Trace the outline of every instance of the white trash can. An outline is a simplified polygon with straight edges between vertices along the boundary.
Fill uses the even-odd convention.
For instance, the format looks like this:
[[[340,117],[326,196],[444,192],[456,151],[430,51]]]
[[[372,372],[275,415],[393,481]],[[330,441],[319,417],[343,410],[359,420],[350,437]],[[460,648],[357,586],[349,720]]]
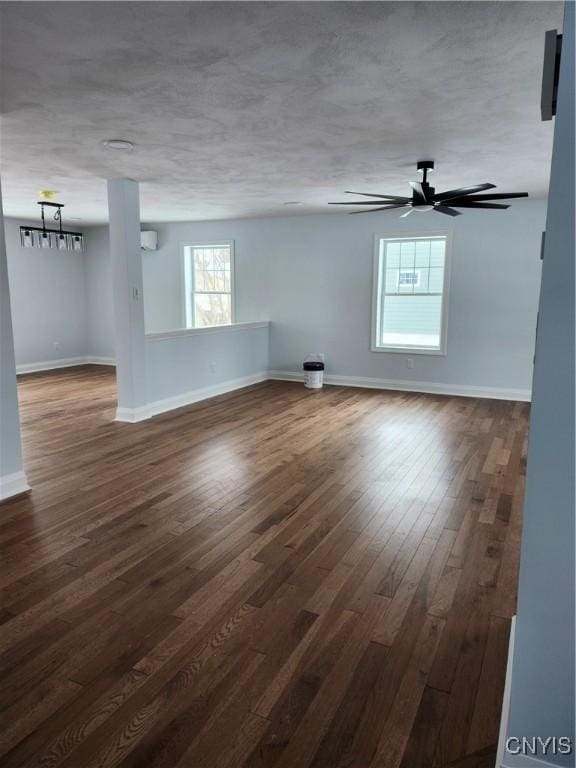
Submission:
[[[321,389],[323,385],[324,363],[317,361],[309,361],[303,363],[304,377],[304,384],[306,388],[315,389]]]

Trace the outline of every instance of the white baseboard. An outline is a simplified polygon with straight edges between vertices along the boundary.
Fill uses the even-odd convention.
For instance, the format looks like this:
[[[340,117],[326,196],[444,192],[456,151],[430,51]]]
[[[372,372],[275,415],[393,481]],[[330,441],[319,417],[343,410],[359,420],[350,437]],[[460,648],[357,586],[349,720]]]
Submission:
[[[63,358],[56,360],[52,360],[34,363],[20,364],[16,366],[16,370],[17,374],[23,374],[50,370],[71,367],[84,364],[86,359],[85,357],[75,357],[73,358]]]
[[[258,372],[258,373],[243,377],[222,382],[221,383],[197,389],[172,397],[155,401],[148,405],[150,416],[154,416],[164,412],[172,410],[239,389],[253,385],[267,380],[268,376],[267,372]]]
[[[404,380],[399,380],[325,374],[324,379],[326,384],[354,387],[448,395],[529,402],[531,398],[531,390],[521,389],[513,389],[453,384]],[[303,373],[295,371],[286,371],[270,370],[267,377],[274,380],[303,381]]]
[[[532,393],[527,389],[515,389],[415,381],[325,374],[324,379],[326,384],[343,386],[435,394],[530,402]],[[292,381],[303,381],[303,373],[298,371],[271,370],[265,373],[257,374],[257,380],[233,387],[234,381],[245,381],[240,379],[187,393],[182,395],[153,403],[152,415],[176,408],[244,386],[268,379]],[[88,364],[115,366],[114,358],[95,356],[84,356],[36,363],[17,365],[17,374],[23,374]],[[143,418],[131,419],[122,417],[120,421],[137,421]],[[208,393],[197,397],[196,394],[205,391]],[[167,405],[171,401],[179,403],[175,405]],[[226,388],[229,382],[231,388]]]
[[[114,358],[91,356],[78,356],[80,357],[66,358],[33,363],[20,364],[16,366],[16,371],[17,375],[58,369],[72,367],[89,364],[114,366],[115,362]]]
[[[111,357],[93,356],[87,356],[84,360],[84,364],[100,365],[107,366],[114,366],[115,368],[116,363],[115,358]]]
[[[123,407],[117,407],[115,421],[130,423],[137,423],[149,419],[151,416],[150,410],[148,404],[134,409]]]
[[[226,381],[213,385],[189,391],[172,397],[154,401],[144,406],[133,409],[118,407],[115,420],[128,423],[135,423],[143,421],[165,412],[184,407],[188,405],[256,384],[267,380],[268,376],[267,372],[260,372],[248,376]]]
[[[0,502],[30,490],[24,470],[7,475],[0,476]]]

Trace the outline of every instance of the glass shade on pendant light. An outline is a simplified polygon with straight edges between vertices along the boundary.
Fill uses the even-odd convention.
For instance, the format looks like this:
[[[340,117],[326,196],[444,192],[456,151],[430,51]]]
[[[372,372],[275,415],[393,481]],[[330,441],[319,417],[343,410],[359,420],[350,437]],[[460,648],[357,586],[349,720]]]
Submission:
[[[72,236],[72,247],[74,251],[83,251],[84,249],[83,240],[83,236],[78,234]]]
[[[21,246],[25,248],[30,248],[34,247],[34,239],[32,231],[28,229],[21,227],[20,232]]]

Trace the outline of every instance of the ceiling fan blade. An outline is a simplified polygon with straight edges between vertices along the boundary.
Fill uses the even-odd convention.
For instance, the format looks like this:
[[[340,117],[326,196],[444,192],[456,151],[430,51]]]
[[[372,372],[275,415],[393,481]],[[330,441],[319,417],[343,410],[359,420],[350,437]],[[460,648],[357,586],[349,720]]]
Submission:
[[[350,191],[346,191],[345,193],[370,197],[381,198],[385,200],[387,199],[393,201],[405,201],[409,202],[410,198],[403,197],[391,195],[387,195],[367,193],[354,192]]]
[[[470,194],[497,187],[493,184],[487,183],[469,187],[451,190],[438,194],[433,195],[435,201],[449,200],[453,198],[459,198]]]
[[[410,215],[414,210],[411,206],[405,213],[401,214],[400,218],[404,218]]]
[[[405,207],[406,203],[399,203],[395,204],[387,205],[381,207],[350,212],[351,215],[387,210]]]
[[[499,209],[506,209],[510,207],[509,205],[490,203],[468,201],[465,199],[461,200],[450,200],[450,206],[459,208],[463,207],[466,208]]]
[[[454,206],[454,199],[460,199],[468,201],[479,201],[501,200],[516,198],[528,197],[529,193],[500,193],[472,195],[455,198],[450,199],[450,204]]]
[[[410,181],[409,184],[416,194],[417,199],[424,203],[428,202],[423,186],[420,182],[414,182]]]
[[[373,205],[392,204],[397,201],[391,200],[371,200],[369,201],[357,201],[335,202],[330,202],[327,204],[334,205],[345,205],[349,206],[368,205]],[[403,205],[411,202],[410,198],[401,198],[398,202]]]
[[[446,206],[435,206],[434,211],[442,213],[453,217],[461,215],[460,212]]]

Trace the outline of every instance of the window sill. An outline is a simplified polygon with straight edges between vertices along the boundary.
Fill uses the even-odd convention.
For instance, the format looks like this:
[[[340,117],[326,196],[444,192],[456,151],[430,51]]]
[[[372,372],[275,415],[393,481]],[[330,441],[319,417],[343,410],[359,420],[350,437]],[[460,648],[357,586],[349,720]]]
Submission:
[[[371,352],[400,354],[407,355],[419,355],[446,356],[446,349],[428,349],[416,347],[385,347],[371,346]]]
[[[173,338],[218,333],[235,332],[245,330],[250,330],[260,328],[265,328],[269,326],[270,321],[255,321],[251,322],[235,323],[225,325],[206,326],[199,328],[183,328],[154,333],[146,334],[145,341],[154,341]]]

